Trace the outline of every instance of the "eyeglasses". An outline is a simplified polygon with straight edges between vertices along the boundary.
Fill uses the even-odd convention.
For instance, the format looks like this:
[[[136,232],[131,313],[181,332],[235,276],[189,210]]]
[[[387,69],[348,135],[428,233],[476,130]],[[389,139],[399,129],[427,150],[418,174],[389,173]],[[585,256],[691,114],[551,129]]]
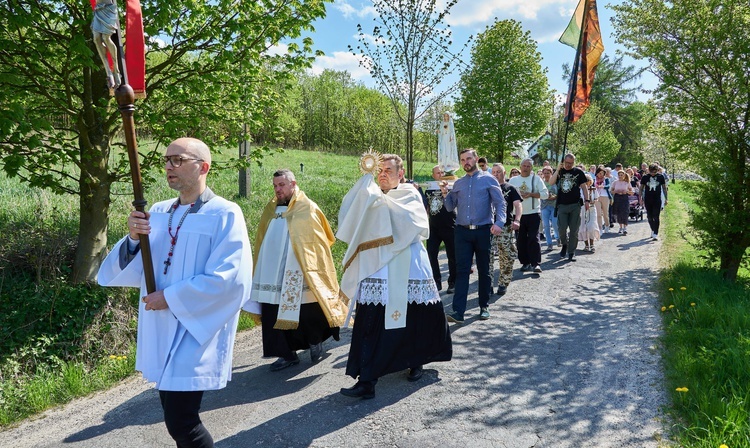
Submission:
[[[172,167],[177,168],[181,166],[184,161],[188,160],[193,161],[198,161],[202,162],[205,160],[194,158],[189,158],[177,155],[170,156],[163,156],[163,158],[165,165],[168,161],[172,166]]]

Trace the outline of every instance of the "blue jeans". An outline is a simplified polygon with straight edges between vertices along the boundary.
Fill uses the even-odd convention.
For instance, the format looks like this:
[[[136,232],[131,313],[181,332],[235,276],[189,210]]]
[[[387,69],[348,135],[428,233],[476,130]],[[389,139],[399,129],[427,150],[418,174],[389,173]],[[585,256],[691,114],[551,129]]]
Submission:
[[[555,235],[559,240],[559,233],[558,226],[557,217],[554,216],[554,211],[555,207],[551,205],[541,208],[542,221],[544,228],[546,243],[549,246],[553,246],[554,242],[551,236],[550,228],[554,230]]]
[[[457,224],[454,231],[455,243],[456,265],[456,274],[455,291],[452,306],[454,312],[458,317],[463,318],[466,311],[470,271],[473,259],[476,255],[476,266],[478,273],[478,301],[481,308],[488,308],[491,289],[491,277],[489,271],[489,267],[491,240],[490,225],[481,226],[477,229],[471,230]]]

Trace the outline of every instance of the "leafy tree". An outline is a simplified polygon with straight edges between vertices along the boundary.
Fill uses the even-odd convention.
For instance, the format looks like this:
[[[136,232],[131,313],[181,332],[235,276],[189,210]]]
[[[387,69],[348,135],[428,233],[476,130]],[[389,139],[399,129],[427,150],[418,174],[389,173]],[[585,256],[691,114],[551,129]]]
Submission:
[[[551,115],[552,97],[547,81],[546,70],[541,67],[541,57],[529,31],[524,32],[519,22],[511,20],[497,21],[478,36],[472,51],[472,67],[462,75],[460,85],[460,96],[456,102],[456,110],[460,118],[459,130],[463,138],[482,152],[501,162],[506,154],[517,148],[524,141],[538,137],[543,131]]]
[[[656,106],[667,128],[668,139],[674,146],[670,149],[676,152],[708,180],[710,187],[696,188],[696,202],[699,206],[691,216],[692,225],[697,231],[702,247],[716,260],[724,278],[734,282],[750,243],[750,158],[750,58],[750,42],[747,38],[750,28],[750,4],[745,0],[701,0],[664,2],[660,0],[629,0],[614,8],[617,14],[613,21],[618,33],[618,40],[624,44],[632,56],[649,60],[651,70],[661,82],[655,92]],[[721,222],[717,224],[717,209]]]
[[[615,137],[612,126],[611,120],[607,113],[600,108],[596,102],[592,102],[590,106],[582,116],[573,126],[573,130],[568,140],[578,160],[586,164],[598,164],[609,160],[615,156],[620,148],[620,144]]]
[[[690,169],[683,160],[678,159],[678,153],[669,149],[676,148],[676,143],[670,137],[670,128],[665,119],[661,119],[657,117],[647,131],[644,140],[644,147],[642,151],[643,161],[648,164],[657,163],[666,169],[668,174],[673,174],[679,171]],[[674,184],[675,179],[673,175],[671,179]]]
[[[10,176],[17,176],[33,185],[80,197],[80,222],[73,277],[76,282],[93,280],[105,250],[112,185],[127,176],[127,161],[113,150],[121,128],[120,115],[114,101],[110,98],[103,69],[94,49],[90,24],[92,12],[89,1],[58,0],[39,2],[23,0],[0,1],[0,95],[4,98],[0,110],[0,149],[3,170]],[[251,128],[259,127],[265,110],[279,102],[278,92],[255,88],[289,81],[291,73],[299,67],[309,65],[312,41],[308,38],[289,44],[288,52],[278,55],[267,50],[283,38],[297,38],[315,19],[325,15],[325,0],[216,0],[211,2],[167,0],[142,0],[147,49],[147,99],[138,102],[137,125],[160,143],[185,135],[200,137],[210,143],[226,143],[239,137],[240,123],[248,122]]]
[[[542,142],[541,149],[544,153],[544,157],[549,159],[551,164],[556,168],[559,163],[563,158],[566,152],[565,143],[565,134],[568,129],[568,124],[564,120],[566,113],[564,104],[560,104],[555,107],[554,115],[550,120],[547,129],[550,133],[552,137],[548,140]]]
[[[647,128],[654,116],[647,113],[644,103],[636,101],[636,95],[641,89],[641,85],[637,83],[644,69],[639,69],[632,65],[624,65],[622,55],[612,59],[606,54],[601,60],[598,66],[594,83],[592,87],[591,100],[597,102],[599,108],[607,114],[611,119],[615,137],[620,143],[619,151],[610,159],[600,161],[606,163],[622,162],[631,165],[642,159],[643,139]],[[571,68],[565,63],[563,67],[564,73],[569,73]]]
[[[406,127],[406,175],[411,179],[413,170],[414,125],[419,116],[431,105],[445,98],[455,90],[455,86],[451,86],[439,92],[435,90],[461,63],[461,54],[468,42],[456,54],[449,51],[452,44],[450,27],[443,21],[458,0],[448,0],[441,11],[442,0],[373,0],[373,5],[378,14],[371,35],[365,34],[360,23],[357,27],[359,44],[355,50],[350,46],[351,53],[364,56],[361,65],[368,69],[378,84],[389,97],[400,120]]]
[[[293,110],[301,132],[299,140],[304,149],[322,149],[352,154],[361,154],[363,150],[372,147],[380,151],[390,151],[400,147],[403,142],[403,129],[398,120],[388,97],[377,91],[354,81],[349,73],[345,71],[324,70],[320,75],[300,75],[296,88],[288,92],[288,97],[295,96],[299,98],[296,105],[289,104],[289,108]]]

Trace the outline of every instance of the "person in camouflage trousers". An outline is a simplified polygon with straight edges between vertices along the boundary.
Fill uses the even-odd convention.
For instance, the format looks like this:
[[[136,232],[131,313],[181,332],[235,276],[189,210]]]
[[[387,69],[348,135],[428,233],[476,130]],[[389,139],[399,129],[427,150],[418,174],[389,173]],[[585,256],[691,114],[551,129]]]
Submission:
[[[495,260],[498,259],[499,275],[497,293],[500,296],[504,295],[512,278],[513,264],[517,257],[517,250],[514,235],[520,226],[520,219],[522,212],[522,199],[516,188],[512,186],[505,181],[505,167],[500,163],[495,163],[492,168],[492,175],[498,180],[507,205],[507,214],[506,221],[501,234],[492,236],[490,255],[490,270],[494,269]]]

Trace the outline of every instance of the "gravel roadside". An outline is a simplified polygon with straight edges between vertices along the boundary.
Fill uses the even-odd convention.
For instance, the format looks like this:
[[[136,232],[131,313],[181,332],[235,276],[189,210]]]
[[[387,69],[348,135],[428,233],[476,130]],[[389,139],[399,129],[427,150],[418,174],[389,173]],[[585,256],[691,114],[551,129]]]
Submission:
[[[406,372],[381,377],[373,400],[358,400],[339,395],[338,390],[353,383],[344,373],[351,331],[342,329],[342,341],[326,343],[327,355],[318,365],[310,365],[308,353],[301,353],[301,364],[273,374],[268,369],[269,359],[260,358],[260,331],[248,331],[237,336],[233,380],[225,390],[205,393],[201,417],[220,448],[267,447],[537,447],[658,447],[665,431],[661,409],[666,403],[658,346],[661,324],[655,289],[660,242],[652,242],[646,220],[629,225],[629,235],[604,234],[595,253],[578,251],[577,263],[561,259],[556,252],[543,252],[542,274],[516,272],[505,297],[492,296],[490,321],[477,320],[476,279],[472,279],[466,323],[452,326],[454,357],[451,362],[426,365],[424,378],[414,383],[406,382]],[[174,447],[164,426],[157,392],[140,378],[131,378],[112,389],[73,402],[0,433],[0,447],[68,447],[73,448]],[[443,293],[447,310],[452,297]]]

